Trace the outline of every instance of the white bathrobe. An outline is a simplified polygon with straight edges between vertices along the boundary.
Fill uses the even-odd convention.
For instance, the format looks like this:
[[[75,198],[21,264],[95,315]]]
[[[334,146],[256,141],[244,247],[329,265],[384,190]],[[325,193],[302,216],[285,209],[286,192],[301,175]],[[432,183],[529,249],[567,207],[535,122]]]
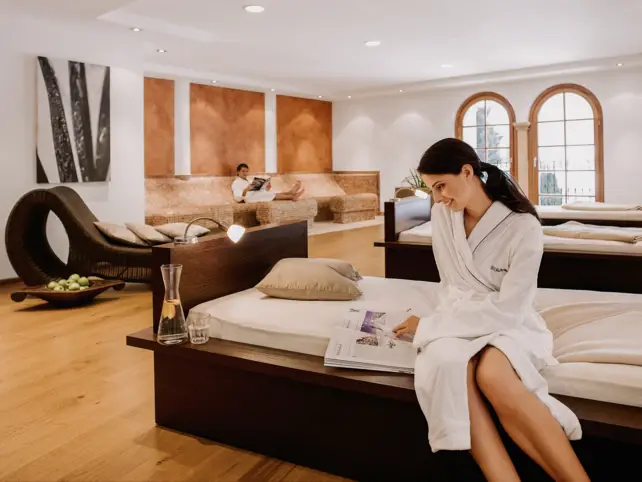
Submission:
[[[236,177],[232,184],[233,197],[236,202],[243,202],[250,203],[265,202],[274,200],[276,194],[272,192],[268,191],[263,188],[258,191],[248,191],[244,197],[243,192],[247,186],[251,183],[251,180],[240,178],[242,177]]]
[[[538,271],[543,252],[543,235],[540,223],[532,215],[515,213],[499,202],[494,202],[466,239],[463,212],[453,212],[439,202],[432,209],[433,249],[441,280],[439,304],[434,313],[421,319],[413,341],[420,351],[415,364],[415,388],[420,405],[427,419],[432,452],[443,450],[467,450],[471,448],[467,387],[467,365],[470,359],[487,345],[494,346],[505,354],[529,391],[535,394],[550,410],[571,440],[581,439],[581,428],[578,419],[572,411],[548,394],[548,386],[540,372],[545,366],[558,364],[552,355],[552,335],[544,321],[534,308]]]

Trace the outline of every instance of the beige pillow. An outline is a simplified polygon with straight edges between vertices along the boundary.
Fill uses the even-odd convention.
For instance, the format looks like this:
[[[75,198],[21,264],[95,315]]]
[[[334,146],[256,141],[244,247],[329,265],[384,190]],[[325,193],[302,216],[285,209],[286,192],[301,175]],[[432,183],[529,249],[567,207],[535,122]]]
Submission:
[[[279,261],[270,272],[256,287],[261,292],[268,296],[279,298],[295,300],[313,300],[346,301],[358,299],[362,294],[356,282],[343,275],[329,265],[314,259],[302,258],[287,258]]]
[[[109,239],[128,245],[135,246],[149,246],[149,244],[139,237],[133,232],[125,226],[106,222],[94,222],[95,226]]]
[[[172,239],[165,235],[159,232],[151,225],[143,224],[125,223],[125,226],[131,231],[143,240],[150,244],[158,244],[167,243],[172,241]]]
[[[357,269],[350,263],[346,261],[337,259],[327,258],[309,258],[304,262],[313,263],[320,263],[325,265],[333,269],[343,276],[348,278],[354,281],[358,281],[362,279],[362,277]]]
[[[177,237],[181,237],[184,236],[186,227],[187,227],[188,223],[182,222],[174,222],[176,223],[171,223],[155,226],[154,227],[158,232],[170,237],[172,240]],[[207,228],[193,223],[188,232],[188,236],[201,236],[206,234],[211,231]]]

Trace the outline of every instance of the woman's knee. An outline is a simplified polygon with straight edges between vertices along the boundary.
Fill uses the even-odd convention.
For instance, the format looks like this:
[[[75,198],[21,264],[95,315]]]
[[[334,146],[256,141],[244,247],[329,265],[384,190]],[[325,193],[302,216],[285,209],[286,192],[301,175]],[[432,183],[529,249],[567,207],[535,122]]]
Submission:
[[[478,363],[475,372],[475,376],[478,387],[497,412],[508,412],[518,410],[520,402],[520,396],[525,389],[513,369],[511,364],[501,351],[493,347],[489,347],[480,354]]]

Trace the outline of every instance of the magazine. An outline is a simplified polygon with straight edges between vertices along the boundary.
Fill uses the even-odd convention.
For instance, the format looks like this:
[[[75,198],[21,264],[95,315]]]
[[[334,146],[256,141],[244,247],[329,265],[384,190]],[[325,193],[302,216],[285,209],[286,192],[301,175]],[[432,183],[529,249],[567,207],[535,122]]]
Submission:
[[[249,192],[250,191],[258,191],[264,188],[271,179],[271,177],[266,178],[256,177],[255,177],[250,184]]]
[[[412,315],[409,310],[387,313],[375,311],[350,309],[343,320],[334,329],[326,351],[324,362],[325,366],[405,373],[414,374],[414,366],[417,350],[412,343],[412,336],[398,336],[391,330]]]

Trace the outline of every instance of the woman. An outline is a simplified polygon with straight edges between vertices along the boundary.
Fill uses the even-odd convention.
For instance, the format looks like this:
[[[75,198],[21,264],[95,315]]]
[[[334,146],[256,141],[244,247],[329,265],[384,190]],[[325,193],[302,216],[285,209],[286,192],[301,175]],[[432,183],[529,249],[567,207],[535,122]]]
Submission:
[[[569,442],[581,438],[581,429],[578,418],[563,404],[549,395],[547,384],[540,372],[544,367],[557,364],[552,355],[552,335],[534,308],[538,272],[543,250],[543,233],[536,211],[514,182],[497,167],[480,161],[472,147],[458,139],[444,139],[431,146],[422,157],[418,170],[426,184],[432,191],[435,203],[432,213],[433,233],[433,250],[441,278],[439,304],[434,313],[424,318],[412,317],[394,328],[397,336],[414,332],[414,342],[419,348],[415,369],[415,388],[419,402],[428,422],[431,450],[470,450],[488,480],[505,482],[520,479],[501,440],[484,400],[489,402],[506,431],[517,444],[555,480],[589,481]]]

